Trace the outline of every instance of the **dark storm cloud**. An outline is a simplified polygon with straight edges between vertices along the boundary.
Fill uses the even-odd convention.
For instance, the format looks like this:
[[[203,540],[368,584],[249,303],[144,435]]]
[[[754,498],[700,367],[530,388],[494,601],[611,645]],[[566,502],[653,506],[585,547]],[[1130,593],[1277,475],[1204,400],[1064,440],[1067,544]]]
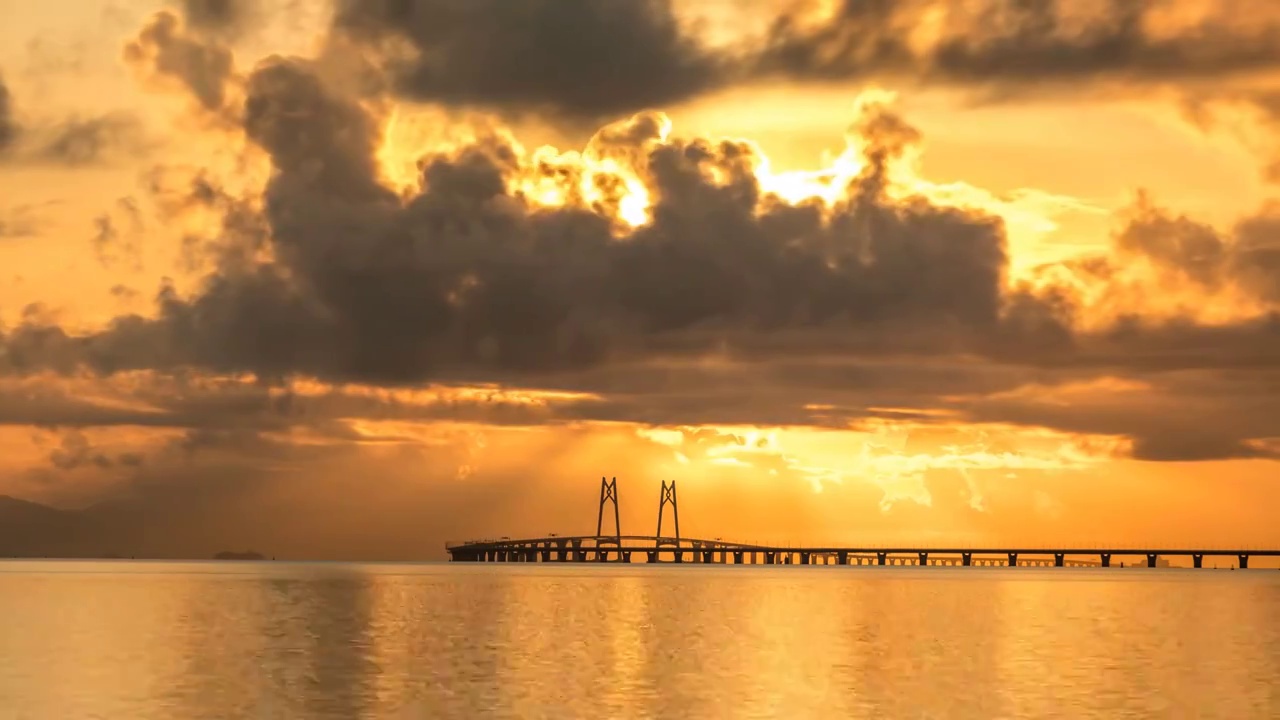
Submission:
[[[669,0],[469,0],[339,0],[335,23],[340,31],[357,39],[386,47],[402,92],[419,99],[513,111],[545,111],[572,117],[596,119],[679,102],[721,86],[727,79],[726,59],[717,57],[681,31]],[[408,43],[412,52],[407,58],[389,48],[395,42]]]
[[[975,3],[943,3],[930,0],[844,0],[824,23],[805,23],[797,12],[784,13],[775,20],[759,58],[759,72],[795,78],[844,79],[890,74],[904,75],[927,81],[1011,85],[1098,80],[1154,82],[1214,79],[1280,68],[1280,13],[1262,3],[1222,2],[1207,8],[1176,0],[1104,0],[1095,4],[1061,0],[981,0]],[[1192,21],[1175,16],[1203,12]]]
[[[110,332],[87,338],[60,337],[56,329],[19,329],[9,339],[8,366],[38,365],[66,352],[102,370],[192,367],[279,377],[298,372],[334,379],[400,384],[464,374],[543,372],[666,353],[695,354],[739,341],[748,351],[772,354],[854,346],[885,353],[905,348],[962,349],[1000,326],[1004,231],[996,219],[934,206],[919,198],[894,204],[880,191],[883,160],[901,150],[902,129],[890,120],[867,119],[871,166],[829,218],[814,205],[795,207],[764,197],[751,170],[755,156],[749,146],[692,139],[639,148],[655,196],[654,221],[618,241],[605,218],[582,208],[534,209],[505,189],[516,162],[515,151],[496,139],[423,162],[426,191],[404,203],[377,181],[374,159],[378,125],[359,104],[334,94],[302,61],[275,60],[257,69],[247,83],[245,133],[271,155],[276,171],[264,195],[276,263],[215,273],[194,299],[161,292],[159,319],[121,318]],[[712,170],[729,178],[723,185],[708,181]]]

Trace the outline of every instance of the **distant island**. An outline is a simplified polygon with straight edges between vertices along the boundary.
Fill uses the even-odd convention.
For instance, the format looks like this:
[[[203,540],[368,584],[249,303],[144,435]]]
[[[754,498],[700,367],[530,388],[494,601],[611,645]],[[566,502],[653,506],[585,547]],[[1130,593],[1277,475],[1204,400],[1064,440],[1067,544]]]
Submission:
[[[236,560],[240,561],[253,560],[266,560],[262,554],[252,551],[239,552],[233,551],[221,551],[214,555],[212,559],[219,560]]]

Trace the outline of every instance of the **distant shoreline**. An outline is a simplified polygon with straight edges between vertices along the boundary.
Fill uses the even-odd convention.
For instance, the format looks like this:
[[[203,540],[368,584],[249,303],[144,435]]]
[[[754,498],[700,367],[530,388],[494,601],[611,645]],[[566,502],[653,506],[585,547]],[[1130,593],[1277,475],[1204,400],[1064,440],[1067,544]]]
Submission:
[[[246,561],[257,561],[266,560],[267,558],[261,554],[254,551],[246,551],[242,552],[232,551],[222,551],[215,554],[212,559],[217,560]]]

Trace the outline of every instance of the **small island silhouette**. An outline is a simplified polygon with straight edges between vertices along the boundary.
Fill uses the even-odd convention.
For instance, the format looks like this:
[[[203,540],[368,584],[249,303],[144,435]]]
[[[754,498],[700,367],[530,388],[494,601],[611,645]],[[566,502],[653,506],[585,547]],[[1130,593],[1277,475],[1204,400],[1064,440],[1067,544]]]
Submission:
[[[238,551],[221,551],[214,555],[212,559],[219,560],[265,560],[265,556],[259,553],[252,551],[236,552]]]

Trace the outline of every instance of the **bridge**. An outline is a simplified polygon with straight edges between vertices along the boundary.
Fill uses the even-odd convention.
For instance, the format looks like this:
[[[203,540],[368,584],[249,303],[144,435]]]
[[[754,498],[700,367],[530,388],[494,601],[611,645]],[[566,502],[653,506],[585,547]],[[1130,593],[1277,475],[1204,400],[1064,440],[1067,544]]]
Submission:
[[[1124,567],[1126,558],[1137,558],[1139,563],[1152,568],[1166,565],[1169,557],[1191,558],[1194,568],[1202,568],[1205,558],[1228,558],[1243,570],[1249,567],[1250,557],[1280,557],[1280,550],[1240,549],[1116,547],[1112,548],[1010,546],[1011,547],[925,546],[837,546],[787,547],[682,537],[680,533],[676,486],[675,481],[662,481],[655,535],[625,535],[621,533],[616,478],[602,478],[596,534],[513,539],[509,537],[445,544],[452,562],[517,562],[568,563],[613,562],[629,563],[633,561],[738,565],[1005,566],[1084,567],[1112,567],[1114,558]],[[606,506],[613,505],[614,534],[603,534]],[[662,535],[663,515],[669,505],[671,509],[673,534]]]

